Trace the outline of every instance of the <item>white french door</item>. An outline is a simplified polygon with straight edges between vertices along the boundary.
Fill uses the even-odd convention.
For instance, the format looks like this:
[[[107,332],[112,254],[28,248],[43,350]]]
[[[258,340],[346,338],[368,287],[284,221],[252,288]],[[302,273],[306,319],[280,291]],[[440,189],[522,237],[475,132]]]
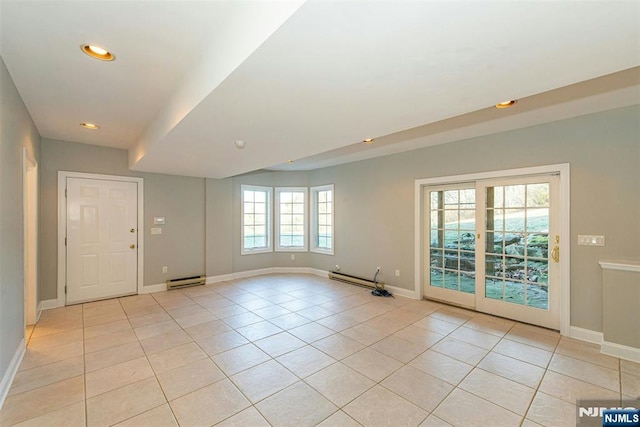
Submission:
[[[473,308],[479,311],[555,329],[560,329],[559,178],[554,175],[535,176],[481,180],[471,183],[425,187],[423,198],[428,219],[424,223],[425,236],[424,247],[429,247],[428,259],[425,259],[425,296]]]
[[[138,183],[132,182],[77,178],[67,178],[66,183],[67,192],[66,203],[66,303],[70,304],[136,293],[138,273]]]

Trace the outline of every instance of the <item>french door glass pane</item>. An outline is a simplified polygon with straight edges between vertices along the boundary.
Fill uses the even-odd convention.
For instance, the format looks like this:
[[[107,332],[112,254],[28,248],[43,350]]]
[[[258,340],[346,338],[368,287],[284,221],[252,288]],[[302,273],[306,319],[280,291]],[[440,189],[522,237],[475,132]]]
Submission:
[[[485,296],[492,299],[544,309],[548,309],[549,229],[549,183],[536,183],[488,187],[486,191]]]
[[[469,293],[475,293],[475,188],[431,191],[429,196],[430,246],[430,259],[429,268],[430,286],[439,287]]]

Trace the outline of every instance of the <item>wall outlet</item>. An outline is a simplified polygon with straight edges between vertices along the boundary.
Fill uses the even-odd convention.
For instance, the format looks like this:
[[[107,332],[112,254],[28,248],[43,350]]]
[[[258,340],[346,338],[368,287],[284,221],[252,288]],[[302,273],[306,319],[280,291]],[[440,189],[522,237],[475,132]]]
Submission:
[[[152,227],[151,230],[151,234],[154,235],[162,234],[162,228],[158,227]]]
[[[340,271],[340,267],[341,269],[340,265],[336,264],[335,269],[335,271]]]
[[[290,258],[292,261],[295,260],[295,254],[291,254]]]
[[[167,266],[163,266],[162,269],[162,273],[166,273],[168,272],[168,268]]]
[[[400,271],[401,270],[397,269],[395,271],[395,277],[400,277]]]

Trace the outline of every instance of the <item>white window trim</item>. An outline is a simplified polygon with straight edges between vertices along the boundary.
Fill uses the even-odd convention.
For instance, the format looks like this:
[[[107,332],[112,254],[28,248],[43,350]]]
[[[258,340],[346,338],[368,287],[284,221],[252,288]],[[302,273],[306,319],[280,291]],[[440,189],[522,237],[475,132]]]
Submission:
[[[250,185],[246,185],[242,184],[240,193],[241,213],[241,239],[240,243],[241,251],[241,255],[246,255],[273,252],[273,241],[272,237],[273,233],[272,224],[273,190],[271,187],[267,187]],[[244,244],[245,239],[244,232],[244,191],[262,191],[267,193],[266,219],[267,247],[252,249],[245,249]]]
[[[275,252],[308,252],[309,233],[308,231],[309,219],[309,206],[308,187],[275,187],[275,194],[274,212],[275,218]],[[280,194],[283,192],[304,192],[304,222],[303,226],[304,230],[304,237],[303,235],[304,242],[303,246],[280,246]]]
[[[333,184],[317,186],[310,188],[311,198],[310,209],[311,213],[310,218],[310,242],[311,240],[310,248],[310,252],[330,255],[334,255],[335,243],[335,202],[336,198]],[[318,193],[321,191],[326,191],[330,190],[332,193],[331,228],[332,226],[331,241],[331,249],[321,248],[317,246],[317,238],[318,216],[317,207]]]

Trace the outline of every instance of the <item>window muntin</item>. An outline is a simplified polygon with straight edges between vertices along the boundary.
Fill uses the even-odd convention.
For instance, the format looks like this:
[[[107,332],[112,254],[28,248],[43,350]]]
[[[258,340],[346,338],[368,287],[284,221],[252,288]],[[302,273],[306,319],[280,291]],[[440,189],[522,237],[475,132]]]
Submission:
[[[242,237],[241,241],[242,249],[242,254],[266,252],[272,251],[271,234],[271,209],[272,189],[269,187],[265,187],[242,185],[241,190],[242,200],[241,204],[242,208]]]
[[[294,188],[276,188],[276,251],[307,251],[307,196],[308,192],[306,187],[298,187]]]
[[[326,185],[311,188],[312,200],[311,206],[312,212],[312,244],[311,251],[316,252],[334,255],[334,185]]]

